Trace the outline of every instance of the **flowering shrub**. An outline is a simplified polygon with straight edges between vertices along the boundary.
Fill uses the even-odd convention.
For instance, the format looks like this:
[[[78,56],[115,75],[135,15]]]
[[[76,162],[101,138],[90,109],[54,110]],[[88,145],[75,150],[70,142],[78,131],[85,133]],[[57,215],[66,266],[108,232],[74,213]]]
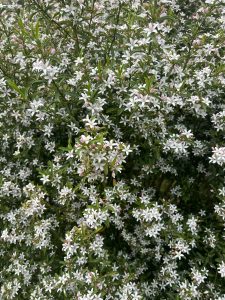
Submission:
[[[0,154],[0,299],[61,299],[94,300],[189,299],[225,299],[225,187],[224,179],[225,151],[225,120],[224,59],[225,15],[224,0],[151,0],[147,1],[137,0],[13,0],[0,3]]]

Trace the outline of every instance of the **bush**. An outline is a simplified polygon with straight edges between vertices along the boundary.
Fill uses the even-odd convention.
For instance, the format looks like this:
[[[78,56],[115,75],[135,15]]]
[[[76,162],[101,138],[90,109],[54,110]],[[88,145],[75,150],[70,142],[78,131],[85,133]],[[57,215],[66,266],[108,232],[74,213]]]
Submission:
[[[0,3],[0,99],[0,229],[1,250],[0,271],[1,299],[75,299],[79,300],[202,299],[225,300],[225,193],[224,176],[225,154],[225,116],[224,65],[225,12],[223,0],[160,0],[156,1],[128,0],[31,0],[13,0]]]

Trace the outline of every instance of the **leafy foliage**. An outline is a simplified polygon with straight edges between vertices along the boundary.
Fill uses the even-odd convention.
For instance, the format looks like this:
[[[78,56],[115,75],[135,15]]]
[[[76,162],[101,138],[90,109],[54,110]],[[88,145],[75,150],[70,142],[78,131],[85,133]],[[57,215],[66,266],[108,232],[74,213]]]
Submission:
[[[225,188],[224,181],[225,149],[224,142],[225,124],[224,57],[225,17],[224,0],[152,0],[148,1],[136,0],[15,0],[1,2],[0,7],[0,233],[0,299],[60,299],[95,300],[188,299],[225,300],[225,242],[223,233],[225,225]]]

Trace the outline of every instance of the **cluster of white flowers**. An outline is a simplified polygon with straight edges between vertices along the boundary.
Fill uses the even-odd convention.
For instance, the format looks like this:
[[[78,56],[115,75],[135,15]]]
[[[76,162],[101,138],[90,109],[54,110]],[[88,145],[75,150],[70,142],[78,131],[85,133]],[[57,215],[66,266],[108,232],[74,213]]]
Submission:
[[[219,131],[221,130],[224,131],[225,129],[225,110],[224,110],[220,112],[212,115],[212,121],[214,125],[214,126],[218,132]]]
[[[213,153],[212,157],[210,158],[210,162],[215,163],[221,166],[225,164],[225,147],[214,147],[212,151]]]
[[[225,15],[224,0],[160,0],[156,1],[126,0],[39,0],[10,0],[0,3],[0,245],[0,299],[53,300],[57,299],[98,300],[165,300],[169,299],[192,300],[225,300],[225,189],[224,180],[225,162],[224,45]]]
[[[75,152],[79,158],[79,162],[77,166],[77,171],[80,176],[84,176],[88,174],[88,181],[92,181],[98,179],[103,181],[105,177],[107,177],[109,171],[111,171],[113,179],[115,176],[116,172],[121,172],[122,168],[122,165],[125,161],[125,159],[130,152],[132,152],[129,145],[127,147],[124,143],[118,142],[114,142],[113,140],[107,141],[101,133],[93,137],[90,135],[81,135],[79,142],[75,144]],[[91,129],[94,129],[96,125],[92,119],[92,121],[88,119],[88,123],[85,124]]]
[[[33,71],[36,71],[41,72],[43,77],[47,80],[48,80],[49,85],[54,79],[58,78],[56,76],[56,75],[59,71],[59,68],[54,66],[51,66],[48,61],[46,62],[44,62],[38,59],[38,60],[33,63]]]

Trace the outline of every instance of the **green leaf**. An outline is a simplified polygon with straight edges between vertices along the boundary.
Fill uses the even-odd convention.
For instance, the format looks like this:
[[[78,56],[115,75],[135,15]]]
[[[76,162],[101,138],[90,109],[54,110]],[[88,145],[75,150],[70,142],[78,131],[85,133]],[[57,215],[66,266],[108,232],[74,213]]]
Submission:
[[[18,25],[20,29],[23,36],[26,36],[27,35],[27,31],[26,30],[22,19],[20,17],[18,20]]]
[[[72,144],[72,140],[71,136],[69,136],[68,141],[68,148],[67,146],[68,151],[71,151],[73,148]]]
[[[108,174],[108,163],[106,163],[104,167],[104,173],[106,177]]]
[[[35,38],[38,39],[39,39],[39,31],[40,25],[38,20],[35,26]]]
[[[18,93],[20,94],[21,92],[20,88],[16,85],[16,83],[11,80],[7,80],[8,85],[14,90]]]
[[[10,79],[8,79],[7,82],[10,87],[20,95],[23,100],[26,100],[28,96],[29,87],[25,88],[19,88],[15,82]]]
[[[160,192],[163,193],[167,192],[170,186],[171,182],[170,180],[166,179],[164,179],[161,184],[160,188]]]

